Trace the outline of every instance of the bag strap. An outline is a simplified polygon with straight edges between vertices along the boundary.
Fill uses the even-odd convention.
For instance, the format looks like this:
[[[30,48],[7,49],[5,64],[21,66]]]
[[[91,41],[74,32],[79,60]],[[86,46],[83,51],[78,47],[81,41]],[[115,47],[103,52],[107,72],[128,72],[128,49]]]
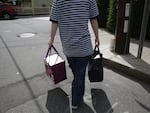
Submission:
[[[99,47],[95,45],[94,52],[94,56],[98,54],[99,54],[101,58],[103,57],[102,53],[100,51]]]
[[[54,46],[52,44],[51,48],[52,47],[56,53],[60,56],[58,52]]]
[[[46,57],[50,54],[48,53],[52,53],[51,52],[52,47],[56,53],[60,56],[58,52],[54,46],[52,45],[53,46],[49,47],[45,57]]]
[[[94,51],[98,51],[100,54],[100,50],[99,47],[95,45]]]

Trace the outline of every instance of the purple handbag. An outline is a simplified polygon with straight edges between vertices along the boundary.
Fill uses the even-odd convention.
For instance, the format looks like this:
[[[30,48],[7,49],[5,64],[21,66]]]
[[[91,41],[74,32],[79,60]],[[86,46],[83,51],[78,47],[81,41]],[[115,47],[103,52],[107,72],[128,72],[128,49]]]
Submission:
[[[56,84],[68,78],[66,76],[66,71],[65,62],[59,54],[55,47],[52,45],[51,48],[49,48],[47,52],[45,57],[44,58],[45,67],[46,73],[54,82]],[[52,53],[52,50],[54,50],[54,53]]]

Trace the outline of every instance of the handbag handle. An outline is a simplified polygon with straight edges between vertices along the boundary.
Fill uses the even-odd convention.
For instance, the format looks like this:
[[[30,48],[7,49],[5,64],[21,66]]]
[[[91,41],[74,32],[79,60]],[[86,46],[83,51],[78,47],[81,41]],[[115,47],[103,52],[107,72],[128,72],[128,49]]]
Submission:
[[[95,44],[94,53],[93,55],[96,56],[98,53],[102,59],[103,56],[102,53],[100,51],[99,47],[96,45]]]
[[[55,51],[57,55],[56,61],[55,59],[55,64],[57,61],[59,55],[60,57],[60,55],[54,46],[52,44],[52,46],[48,48],[46,55],[44,58],[45,63],[48,64],[46,61],[46,57],[47,59],[48,55],[51,55],[51,49],[54,49],[54,53]],[[50,57],[49,60],[50,62]]]
[[[45,57],[47,57],[50,52],[51,54],[51,49],[53,48],[56,53],[60,56],[58,52],[54,46],[52,45],[53,46],[49,47]]]
[[[99,47],[96,45],[95,46],[94,51],[98,51],[100,53]],[[99,50],[96,50],[97,49]]]

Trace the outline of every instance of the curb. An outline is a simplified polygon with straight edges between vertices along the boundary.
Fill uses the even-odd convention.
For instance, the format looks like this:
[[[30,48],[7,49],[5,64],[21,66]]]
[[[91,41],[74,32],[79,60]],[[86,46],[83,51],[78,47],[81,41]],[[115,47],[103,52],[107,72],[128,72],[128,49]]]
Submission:
[[[130,76],[135,78],[144,82],[150,83],[150,74],[145,73],[135,69],[129,67],[116,62],[109,59],[103,58],[103,63],[104,67],[106,67],[110,69],[119,71],[124,73]]]

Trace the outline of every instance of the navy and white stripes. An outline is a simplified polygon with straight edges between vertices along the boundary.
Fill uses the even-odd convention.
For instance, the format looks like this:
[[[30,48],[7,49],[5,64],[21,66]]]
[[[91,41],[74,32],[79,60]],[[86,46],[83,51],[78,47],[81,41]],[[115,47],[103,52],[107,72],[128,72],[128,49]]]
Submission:
[[[53,3],[50,18],[50,20],[54,22],[58,22],[59,29],[60,33],[60,37],[62,42],[64,52],[67,57],[82,57],[87,56],[93,53],[93,49],[92,46],[89,32],[88,27],[88,21],[90,18],[94,18],[98,16],[98,9],[95,0],[54,0]]]

